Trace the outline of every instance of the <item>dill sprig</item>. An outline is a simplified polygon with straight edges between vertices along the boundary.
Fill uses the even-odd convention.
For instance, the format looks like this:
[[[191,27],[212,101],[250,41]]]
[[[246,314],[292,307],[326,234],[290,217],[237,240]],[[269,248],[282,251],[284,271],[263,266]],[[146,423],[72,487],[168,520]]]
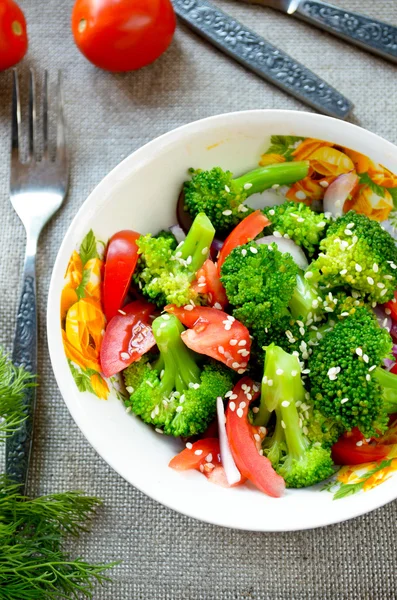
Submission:
[[[41,600],[79,598],[92,598],[95,583],[102,583],[110,579],[102,573],[117,563],[101,564],[91,564],[79,557],[71,558],[65,546],[68,536],[77,537],[83,532],[89,531],[91,521],[101,503],[98,498],[86,496],[77,491],[54,494],[33,499],[20,495],[19,486],[12,484],[3,473],[0,477],[0,600]],[[28,386],[35,385],[31,375],[22,368],[15,368],[0,348],[0,443],[13,432],[25,418],[23,407],[23,395]]]

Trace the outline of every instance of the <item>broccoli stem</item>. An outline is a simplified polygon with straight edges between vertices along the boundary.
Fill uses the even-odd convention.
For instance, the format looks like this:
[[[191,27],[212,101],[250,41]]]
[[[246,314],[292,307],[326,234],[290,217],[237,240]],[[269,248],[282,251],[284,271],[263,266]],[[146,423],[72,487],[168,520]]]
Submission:
[[[276,423],[275,428],[273,434],[270,438],[265,438],[264,445],[265,448],[268,448],[266,455],[273,465],[278,465],[282,458],[285,447],[285,439],[284,430],[281,424],[282,417],[281,416],[281,412],[279,408],[275,409],[276,419]]]
[[[318,314],[321,310],[322,302],[318,301],[319,294],[316,288],[309,283],[309,280],[305,279],[303,273],[299,273],[296,278],[296,286],[294,290],[293,295],[289,303],[289,307],[294,318],[301,318],[306,319],[309,313]]]
[[[309,168],[309,161],[300,161],[296,162],[285,162],[258,168],[245,174],[240,177],[233,180],[235,183],[243,188],[247,183],[252,185],[247,191],[247,196],[258,193],[270,188],[274,185],[285,185],[293,183],[302,179],[307,176]]]
[[[210,247],[213,241],[215,234],[215,230],[209,218],[203,213],[199,213],[195,218],[185,239],[181,246],[177,249],[181,254],[181,258],[186,261],[190,260],[188,266],[192,273],[192,279],[208,257]]]
[[[184,330],[183,326],[177,318],[173,315],[164,315],[155,319],[152,324],[153,334],[160,352],[160,357],[155,366],[156,369],[164,372],[161,378],[160,388],[165,397],[168,398],[174,390],[182,393],[189,388],[190,383],[195,384],[200,382],[200,370],[195,361],[192,352],[186,347],[181,338],[181,334]]]
[[[383,388],[384,408],[387,414],[397,413],[397,375],[394,374],[380,367],[378,367],[374,370],[374,374],[377,380]]]
[[[285,402],[281,404],[281,417],[285,426],[284,433],[288,448],[288,453],[296,458],[302,456],[309,445],[300,425],[298,412],[295,404],[295,400],[291,398],[287,407]]]

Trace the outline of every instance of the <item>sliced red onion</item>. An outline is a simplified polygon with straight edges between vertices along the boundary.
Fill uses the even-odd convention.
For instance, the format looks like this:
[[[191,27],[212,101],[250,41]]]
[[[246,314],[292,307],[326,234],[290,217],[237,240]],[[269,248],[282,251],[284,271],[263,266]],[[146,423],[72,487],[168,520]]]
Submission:
[[[392,320],[390,316],[386,315],[383,308],[380,306],[376,306],[376,307],[372,309],[377,319],[380,326],[381,327],[386,329],[390,332],[392,328]]]
[[[396,363],[396,361],[391,359],[385,359],[383,360],[383,364],[385,368],[385,369],[389,371]]]
[[[392,324],[392,326],[390,330],[390,334],[394,343],[397,343],[397,323],[393,321]]]
[[[179,224],[176,224],[168,228],[175,237],[178,243],[178,244],[182,242],[186,239],[186,235],[182,228],[181,228]]]
[[[219,238],[214,238],[214,239],[211,246],[211,253],[212,251],[216,254],[220,251],[223,246],[224,242],[223,241],[218,239]]]
[[[340,217],[343,213],[343,206],[348,197],[358,182],[358,175],[352,171],[351,172],[340,175],[332,182],[326,190],[323,201],[323,209],[325,213],[329,213],[334,217]]]
[[[222,397],[217,397],[217,404],[218,428],[219,435],[220,451],[222,464],[224,468],[225,474],[229,485],[233,485],[237,483],[241,480],[241,475],[234,461],[228,440],[226,431],[224,406]]]
[[[393,355],[396,359],[397,361],[397,345],[395,344],[394,344],[392,349],[392,353]]]
[[[269,245],[275,243],[280,251],[284,253],[288,252],[292,257],[297,265],[303,270],[307,268],[309,263],[303,251],[296,243],[289,239],[282,237],[277,237],[273,235],[269,236],[265,236],[255,241],[258,244],[262,244]]]

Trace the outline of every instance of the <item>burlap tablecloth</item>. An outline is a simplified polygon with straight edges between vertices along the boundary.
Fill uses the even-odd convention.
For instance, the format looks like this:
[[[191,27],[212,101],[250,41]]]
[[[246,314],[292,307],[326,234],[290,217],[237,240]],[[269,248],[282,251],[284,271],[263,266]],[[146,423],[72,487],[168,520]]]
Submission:
[[[319,530],[280,534],[258,534],[222,529],[181,516],[152,501],[121,479],[91,448],[73,422],[57,389],[48,355],[45,329],[46,297],[53,261],[70,221],[92,188],[123,158],[149,140],[184,123],[218,113],[255,108],[287,108],[305,110],[304,106],[234,63],[181,25],[168,52],[150,68],[126,75],[114,75],[97,70],[82,57],[74,46],[69,26],[72,0],[20,0],[29,24],[30,51],[22,66],[33,66],[39,73],[46,67],[54,79],[57,68],[64,71],[66,106],[72,161],[71,189],[67,202],[42,234],[38,263],[40,338],[38,411],[30,492],[37,493],[80,488],[104,498],[104,506],[92,532],[74,547],[96,561],[122,559],[123,563],[113,571],[114,582],[95,591],[96,600],[128,600],[343,599],[396,599],[396,502],[356,520]],[[397,67],[286,16],[267,9],[223,1],[218,5],[306,64],[351,99],[356,104],[353,121],[397,143],[396,99],[397,95]],[[0,342],[10,349],[14,327],[18,289],[25,242],[23,228],[8,202],[10,101],[11,73],[0,75],[0,189],[1,195]],[[346,9],[359,10],[397,25],[397,2],[393,0],[334,0]]]

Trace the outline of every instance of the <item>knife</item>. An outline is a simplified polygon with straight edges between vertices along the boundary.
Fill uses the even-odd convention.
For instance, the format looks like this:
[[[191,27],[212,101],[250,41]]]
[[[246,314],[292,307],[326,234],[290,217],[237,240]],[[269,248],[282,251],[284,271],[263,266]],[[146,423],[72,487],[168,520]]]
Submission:
[[[205,0],[173,0],[173,5],[176,13],[191,29],[218,48],[261,77],[277,86],[323,114],[343,119],[347,118],[353,108],[353,104],[345,97],[314,73],[285,53],[236,20]]]
[[[388,24],[357,13],[351,12],[319,0],[242,0],[248,3],[257,4],[276,9],[305,21],[360,47],[393,62],[397,63],[397,27]]]

